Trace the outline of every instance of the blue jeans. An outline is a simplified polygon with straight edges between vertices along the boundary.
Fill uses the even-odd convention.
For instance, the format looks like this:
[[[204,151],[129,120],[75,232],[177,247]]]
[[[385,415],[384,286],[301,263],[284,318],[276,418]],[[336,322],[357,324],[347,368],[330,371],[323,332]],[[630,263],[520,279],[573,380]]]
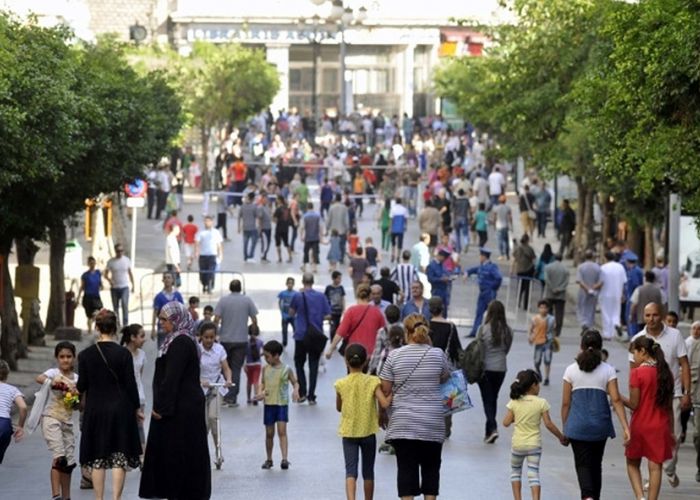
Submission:
[[[258,230],[244,230],[243,233],[244,240],[243,242],[244,260],[253,259],[258,239]]]
[[[456,232],[457,241],[457,245],[456,252],[461,253],[463,248],[468,247],[470,242],[470,231],[467,219],[459,218],[454,221],[455,223],[454,228]]]
[[[509,231],[507,227],[506,228],[498,229],[497,232],[498,246],[500,255],[504,256],[508,259],[510,258],[509,249]]]
[[[121,302],[122,316],[122,320],[121,325],[124,326],[128,325],[128,315],[129,293],[129,287],[124,287],[120,288],[111,288],[110,290],[113,308],[118,320],[119,318],[119,307]]]

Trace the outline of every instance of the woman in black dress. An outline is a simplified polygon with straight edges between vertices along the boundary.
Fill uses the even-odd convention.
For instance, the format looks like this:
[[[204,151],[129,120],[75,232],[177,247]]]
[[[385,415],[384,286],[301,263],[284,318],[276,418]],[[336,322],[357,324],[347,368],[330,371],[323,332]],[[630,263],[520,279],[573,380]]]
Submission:
[[[132,356],[128,350],[116,343],[117,319],[113,311],[102,310],[96,317],[96,326],[99,336],[96,344],[85,349],[77,356],[80,376],[77,386],[84,404],[80,450],[80,465],[92,469],[92,480],[96,499],[102,500],[104,494],[105,470],[112,469],[113,499],[121,498],[126,470],[139,467],[141,450],[137,419],[143,419],[134,372]]]
[[[211,498],[211,476],[205,416],[205,398],[200,383],[199,353],[194,336],[194,323],[186,307],[178,302],[169,302],[161,309],[159,316],[166,334],[156,361],[153,385],[153,409],[147,443],[139,494],[141,498],[167,498],[171,500],[203,500]]]

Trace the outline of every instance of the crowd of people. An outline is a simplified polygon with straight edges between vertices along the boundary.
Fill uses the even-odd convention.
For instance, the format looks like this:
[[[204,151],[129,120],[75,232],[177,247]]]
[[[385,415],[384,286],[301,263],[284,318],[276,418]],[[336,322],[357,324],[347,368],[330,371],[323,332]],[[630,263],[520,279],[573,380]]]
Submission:
[[[164,218],[166,267],[162,290],[154,296],[151,335],[158,348],[150,402],[143,387],[145,328],[128,320],[129,293],[135,287],[130,263],[119,244],[103,275],[110,287],[114,312],[104,310],[100,299],[103,277],[93,258],[81,280],[80,298],[99,335],[96,344],[77,354],[72,343],[56,345],[56,365],[36,378],[49,389],[38,419],[51,456],[52,498],[69,499],[72,470],[81,463],[81,487],[93,487],[98,500],[104,497],[105,470],[111,469],[114,499],[120,497],[127,470],[141,467],[140,497],[204,499],[212,495],[208,433],[218,443],[215,406],[218,393],[227,408],[242,406],[244,372],[246,405],[262,405],[265,442],[264,471],[275,467],[274,442],[277,435],[283,471],[291,468],[287,429],[290,403],[318,405],[319,369],[338,352],[345,360],[348,375],[334,382],[343,448],[346,498],[356,498],[361,468],[364,498],[373,498],[377,433],[386,428],[379,449],[396,455],[396,487],[399,498],[438,497],[443,443],[452,434],[452,417],[444,411],[440,387],[461,364],[464,348],[456,324],[450,320],[452,287],[474,275],[479,289],[470,336],[481,348],[483,365],[477,382],[485,416],[484,443],[493,444],[499,438],[499,393],[508,373],[508,356],[516,338],[498,293],[506,273],[517,285],[518,308],[529,311],[537,304],[526,335],[534,350],[531,368],[519,370],[510,384],[510,402],[503,410],[502,427],[514,426],[510,461],[513,498],[520,499],[524,464],[533,498],[540,498],[541,423],[565,446],[571,446],[582,499],[600,499],[603,477],[602,462],[607,440],[615,436],[611,404],[622,432],[630,484],[636,498],[658,498],[663,475],[677,488],[677,453],[693,406],[700,482],[700,323],[693,324],[691,337],[684,340],[666,307],[668,277],[663,262],[645,273],[637,266],[638,257],[618,243],[611,244],[602,266],[589,251],[575,273],[579,292],[576,313],[581,329],[580,350],[562,377],[561,426],[550,414],[550,404],[540,396],[540,387],[552,384],[550,368],[563,329],[570,269],[563,263],[571,253],[576,217],[567,199],[554,212],[550,192],[543,181],[530,177],[521,185],[517,203],[522,233],[517,241],[507,189],[508,165],[486,162],[483,144],[467,129],[453,132],[439,116],[429,122],[378,116],[322,122],[319,130],[292,111],[274,120],[264,112],[244,131],[236,131],[224,141],[213,168],[201,167],[187,150],[174,174],[168,166],[153,170],[149,187],[149,217]],[[227,285],[229,291],[199,313],[199,297],[184,298],[178,289],[183,270],[198,269],[202,294],[214,295],[216,271],[223,268],[229,218],[236,217],[243,262],[272,264],[274,241],[278,263],[296,261],[302,272],[300,284],[290,275],[277,295],[280,317],[279,340],[262,340],[255,300],[236,278]],[[0,362],[0,461],[12,435],[21,440],[27,410],[21,395],[5,382],[6,371]],[[206,214],[200,228],[191,215],[181,222],[181,185],[197,186],[204,172],[213,183],[216,215]],[[622,336],[625,327],[630,345],[630,390],[618,388],[616,369],[608,363],[603,341]],[[560,246],[556,254],[548,243],[537,257],[531,240],[547,237],[547,223],[554,219]],[[367,216],[365,204],[376,204],[374,223],[382,237],[360,236],[358,221]],[[81,413],[80,454],[76,460],[72,412]],[[328,282],[320,280],[321,246],[327,247]],[[19,429],[7,424],[12,403],[20,409]],[[418,228],[418,242],[405,241],[410,224]],[[648,463],[648,482],[645,486],[639,466],[644,457]],[[151,408],[147,435],[143,426],[146,406]],[[602,330],[596,330],[596,308],[601,307]],[[343,271],[352,283],[352,291],[343,287]],[[488,247],[491,235],[497,236],[495,251]],[[121,324],[122,348],[114,341]],[[297,257],[296,239],[301,241],[302,258]],[[543,284],[540,298],[532,283]],[[479,264],[466,264],[477,253]]]

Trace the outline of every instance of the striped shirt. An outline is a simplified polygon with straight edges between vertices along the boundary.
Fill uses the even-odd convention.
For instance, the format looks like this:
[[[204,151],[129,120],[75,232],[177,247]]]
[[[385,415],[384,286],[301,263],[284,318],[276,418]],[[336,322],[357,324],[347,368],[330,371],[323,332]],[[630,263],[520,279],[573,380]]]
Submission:
[[[405,297],[410,297],[410,287],[412,282],[419,281],[417,269],[411,263],[405,263],[401,264],[398,264],[391,274],[391,280],[398,284]]]
[[[15,387],[6,383],[0,382],[0,418],[5,418],[9,419],[11,414],[11,408],[18,396],[23,398],[23,394]]]
[[[379,375],[381,379],[393,382],[393,397],[386,439],[406,439],[441,442],[445,439],[444,413],[440,388],[440,378],[449,376],[450,368],[445,353],[440,349],[421,344],[410,344],[392,351],[387,358]]]

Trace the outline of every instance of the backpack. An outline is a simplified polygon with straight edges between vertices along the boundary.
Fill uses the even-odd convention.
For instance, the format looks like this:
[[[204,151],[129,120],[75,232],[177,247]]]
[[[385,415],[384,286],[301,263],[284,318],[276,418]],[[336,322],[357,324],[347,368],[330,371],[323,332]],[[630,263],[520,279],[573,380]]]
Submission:
[[[459,359],[459,366],[462,370],[466,379],[469,384],[477,383],[483,377],[484,371],[484,356],[483,341],[481,337],[481,328],[480,328],[476,339],[469,344],[461,353]]]

